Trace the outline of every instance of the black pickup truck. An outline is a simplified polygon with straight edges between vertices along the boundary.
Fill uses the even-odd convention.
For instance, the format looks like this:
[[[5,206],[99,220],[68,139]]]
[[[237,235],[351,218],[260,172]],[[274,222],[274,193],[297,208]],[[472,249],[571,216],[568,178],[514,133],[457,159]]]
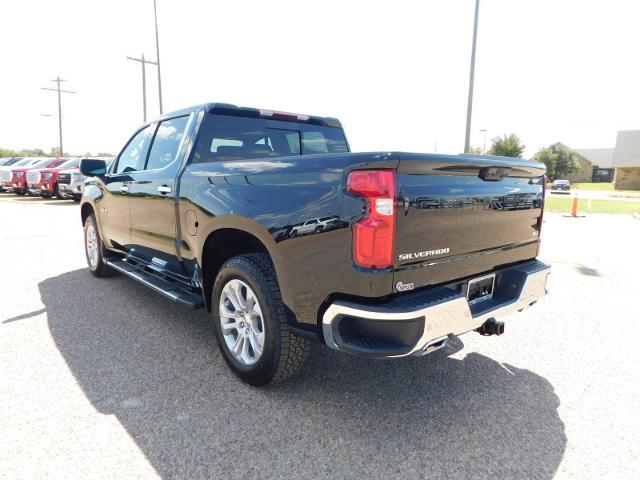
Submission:
[[[202,105],[165,115],[141,127],[130,139],[108,169],[102,160],[82,159],[80,170],[88,178],[80,206],[89,270],[98,278],[117,271],[190,308],[206,308],[222,352],[233,371],[249,384],[260,385],[288,378],[302,366],[313,339],[339,351],[375,357],[396,357],[427,354],[445,345],[449,337],[474,330],[486,335],[503,333],[502,317],[528,307],[544,296],[549,266],[535,259],[539,249],[545,186],[545,165],[519,159],[473,155],[445,155],[390,152],[352,153],[338,119],[285,113],[215,103]]]

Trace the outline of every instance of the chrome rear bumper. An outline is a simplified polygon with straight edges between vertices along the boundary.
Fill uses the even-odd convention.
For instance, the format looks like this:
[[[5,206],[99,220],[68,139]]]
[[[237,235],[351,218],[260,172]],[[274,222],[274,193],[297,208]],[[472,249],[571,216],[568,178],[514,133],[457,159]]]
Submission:
[[[433,288],[399,296],[387,303],[379,305],[360,304],[342,300],[335,300],[325,312],[322,319],[322,329],[325,342],[330,348],[360,355],[383,357],[401,357],[411,355],[424,355],[444,345],[449,335],[459,335],[479,328],[489,319],[499,319],[529,307],[545,296],[547,278],[550,272],[550,266],[535,260],[523,264],[496,271],[496,282],[493,298],[470,305],[465,296],[467,282],[459,282],[454,285]]]

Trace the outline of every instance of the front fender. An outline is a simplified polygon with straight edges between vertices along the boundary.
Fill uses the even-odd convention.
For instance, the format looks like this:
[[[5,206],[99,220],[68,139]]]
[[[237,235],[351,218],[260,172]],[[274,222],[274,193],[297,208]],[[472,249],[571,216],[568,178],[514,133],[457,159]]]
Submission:
[[[85,184],[84,192],[80,204],[81,220],[84,227],[84,221],[87,215],[86,210],[89,206],[96,217],[96,221],[101,238],[104,238],[101,227],[101,222],[99,205],[103,195],[102,189],[100,187],[95,181],[90,181]]]

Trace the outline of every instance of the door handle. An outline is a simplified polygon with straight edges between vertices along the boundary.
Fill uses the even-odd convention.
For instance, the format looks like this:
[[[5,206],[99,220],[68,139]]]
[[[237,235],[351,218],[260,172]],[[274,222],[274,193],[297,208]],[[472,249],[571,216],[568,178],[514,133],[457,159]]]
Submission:
[[[129,190],[129,186],[127,185],[121,185],[120,187],[120,191],[123,193],[127,193]]]
[[[165,194],[171,193],[172,189],[172,187],[165,185],[161,185],[163,186],[158,186],[157,189],[158,192],[164,195]]]

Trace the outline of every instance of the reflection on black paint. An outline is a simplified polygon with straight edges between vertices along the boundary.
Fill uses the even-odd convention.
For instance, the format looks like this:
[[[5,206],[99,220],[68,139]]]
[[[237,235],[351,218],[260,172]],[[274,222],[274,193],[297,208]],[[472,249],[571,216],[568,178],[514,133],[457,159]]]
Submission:
[[[487,210],[516,210],[540,208],[542,203],[541,196],[536,194],[510,194],[510,195],[487,197],[477,197],[473,198],[467,197],[418,197],[413,202],[413,207],[419,210],[441,209],[454,208],[471,208],[478,207]]]

